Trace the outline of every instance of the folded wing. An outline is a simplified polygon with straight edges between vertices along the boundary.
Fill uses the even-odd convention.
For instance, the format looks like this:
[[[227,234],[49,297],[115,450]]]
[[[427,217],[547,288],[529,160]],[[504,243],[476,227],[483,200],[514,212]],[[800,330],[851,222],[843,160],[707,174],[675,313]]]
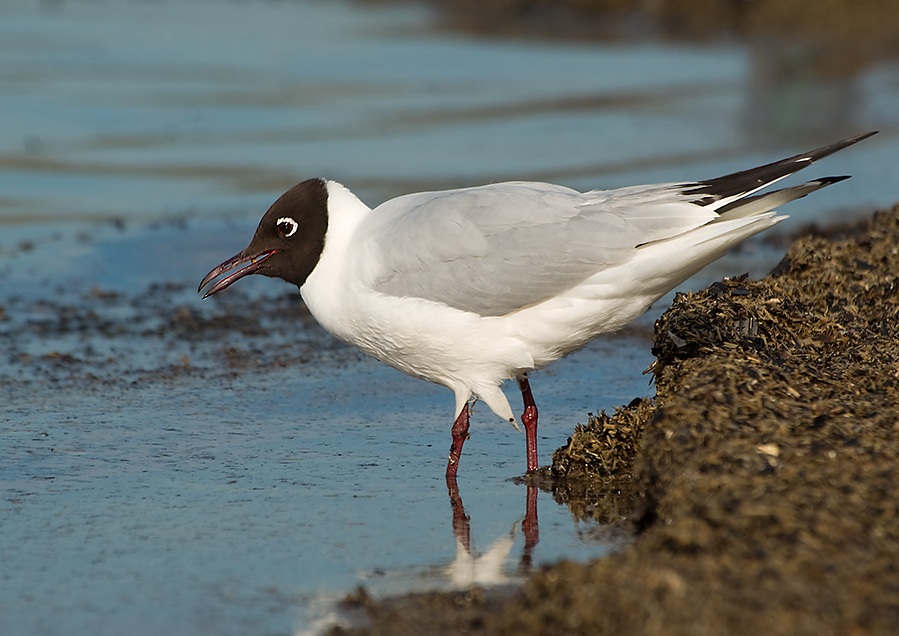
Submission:
[[[365,275],[372,289],[388,295],[418,297],[482,315],[504,315],[545,300],[575,286],[606,267],[622,264],[632,258],[637,245],[685,233],[718,217],[713,211],[687,201],[676,185],[668,184],[584,193],[543,183],[512,182],[467,189],[410,195],[396,199],[374,210],[369,221],[374,225],[364,248],[370,269]]]
[[[767,215],[774,208],[846,177],[829,177],[772,192],[749,196],[826,156],[875,134],[868,133],[770,164],[701,182],[657,184],[583,193],[561,186],[531,182],[506,182],[471,188],[413,194],[391,200],[375,209],[364,222],[360,235],[369,239],[357,248],[365,254],[363,278],[373,290],[387,295],[417,297],[486,316],[504,315],[531,306],[569,290],[606,268],[626,264],[642,247],[681,236],[709,224],[729,224],[736,219]],[[735,243],[754,232],[735,230]],[[759,222],[757,232],[771,225]],[[732,225],[746,228],[746,223]]]

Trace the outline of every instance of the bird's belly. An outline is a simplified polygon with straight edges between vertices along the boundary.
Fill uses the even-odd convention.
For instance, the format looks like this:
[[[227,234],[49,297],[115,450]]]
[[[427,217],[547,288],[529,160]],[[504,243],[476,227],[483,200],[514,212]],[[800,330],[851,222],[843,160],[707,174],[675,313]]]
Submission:
[[[525,343],[507,333],[501,318],[480,316],[421,299],[372,296],[361,302],[345,303],[340,312],[317,313],[315,303],[307,303],[314,316],[333,335],[385,363],[409,375],[453,388],[483,384],[495,385],[516,374],[517,369],[534,368]]]
[[[497,385],[524,372],[543,367],[581,348],[601,333],[615,330],[642,313],[652,299],[580,298],[559,299],[503,316],[481,316],[422,299],[393,297],[376,294],[344,294],[340,306],[323,312],[313,298],[307,298],[307,304],[318,321],[335,336],[383,362],[409,375],[453,388]]]
[[[577,297],[573,295],[566,298],[557,298],[510,316],[510,326],[527,345],[533,359],[533,368],[539,369],[582,348],[600,335],[616,331],[642,314],[655,298],[636,295],[632,297],[598,296]]]

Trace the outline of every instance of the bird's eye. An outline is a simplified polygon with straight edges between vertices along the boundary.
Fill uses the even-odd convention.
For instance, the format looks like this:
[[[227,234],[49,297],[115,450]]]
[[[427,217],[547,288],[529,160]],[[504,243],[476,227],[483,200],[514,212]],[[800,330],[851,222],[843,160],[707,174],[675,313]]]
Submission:
[[[293,218],[287,217],[282,217],[277,220],[276,226],[278,231],[284,238],[288,238],[294,235],[298,228],[298,223]]]

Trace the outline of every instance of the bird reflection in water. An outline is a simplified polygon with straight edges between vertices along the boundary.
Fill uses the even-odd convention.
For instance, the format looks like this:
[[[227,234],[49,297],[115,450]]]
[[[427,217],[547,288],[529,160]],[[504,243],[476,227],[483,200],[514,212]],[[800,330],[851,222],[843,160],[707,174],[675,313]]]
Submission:
[[[539,540],[539,531],[537,509],[537,486],[527,485],[525,512],[524,518],[514,524],[509,534],[496,540],[487,552],[480,554],[472,550],[470,518],[465,511],[455,475],[446,474],[446,482],[452,514],[452,525],[456,546],[456,559],[445,569],[453,586],[460,587],[475,585],[494,585],[509,582],[504,567],[513,546],[515,535],[520,525],[525,542],[519,562],[518,573],[525,574],[530,570],[533,552]]]

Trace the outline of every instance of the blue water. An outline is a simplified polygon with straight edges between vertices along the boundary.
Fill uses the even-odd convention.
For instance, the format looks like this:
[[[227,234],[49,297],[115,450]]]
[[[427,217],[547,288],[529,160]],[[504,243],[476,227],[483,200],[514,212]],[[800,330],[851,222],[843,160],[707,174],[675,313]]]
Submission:
[[[2,2],[0,45],[0,304],[0,375],[8,381],[0,393],[0,634],[306,634],[325,624],[335,599],[362,583],[376,594],[514,579],[522,568],[526,488],[509,480],[523,471],[524,439],[483,408],[476,410],[460,470],[459,489],[471,522],[472,553],[457,547],[443,475],[453,402],[449,391],[403,376],[338,345],[311,322],[260,345],[312,351],[309,364],[218,371],[214,355],[186,339],[153,331],[170,313],[141,301],[156,283],[171,283],[170,311],[227,312],[228,299],[199,300],[192,288],[210,267],[243,247],[268,203],[297,181],[317,175],[340,179],[371,204],[403,192],[516,178],[551,180],[583,189],[716,176],[875,127],[883,133],[826,161],[815,174],[853,174],[854,178],[790,206],[789,230],[804,222],[866,213],[899,199],[893,171],[899,151],[899,65],[882,64],[836,82],[852,108],[826,109],[829,119],[808,116],[835,87],[831,78],[823,90],[813,74],[796,86],[758,78],[771,54],[731,47],[493,41],[436,31],[427,9],[406,5],[381,7],[335,2],[162,2]],[[604,340],[534,376],[532,383],[541,412],[541,463],[590,412],[652,393],[641,371],[652,362],[648,341],[638,334]],[[567,510],[542,493],[538,498],[540,536],[531,565],[603,555],[615,545],[587,541]],[[48,334],[36,330],[44,298],[147,329],[116,334]],[[702,274],[691,286],[748,270],[761,276],[780,256],[757,242]],[[83,367],[29,363],[68,353],[117,380],[85,385]],[[273,280],[241,283],[255,303],[292,290]],[[185,368],[167,380],[152,371]],[[656,310],[639,323],[647,334]]]

